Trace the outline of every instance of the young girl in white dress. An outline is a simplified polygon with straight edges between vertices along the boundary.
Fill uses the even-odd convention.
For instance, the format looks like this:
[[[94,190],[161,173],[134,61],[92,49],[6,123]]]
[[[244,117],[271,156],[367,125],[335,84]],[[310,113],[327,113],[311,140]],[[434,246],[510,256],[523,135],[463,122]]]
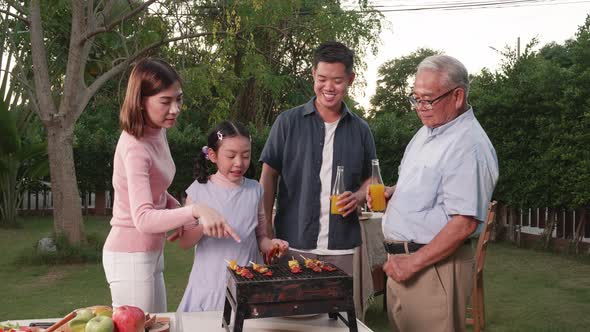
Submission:
[[[268,253],[276,243],[285,251],[288,247],[288,243],[282,240],[269,238],[266,233],[264,212],[262,202],[262,188],[257,181],[244,176],[254,176],[251,161],[251,138],[247,129],[238,123],[224,121],[208,135],[207,146],[203,147],[201,156],[196,160],[196,180],[187,189],[187,204],[198,202],[205,204],[220,212],[230,226],[242,241],[238,242],[228,236],[219,238],[204,236],[201,225],[191,228],[185,226],[178,232],[180,246],[184,248],[195,248],[194,261],[187,287],[177,311],[184,312],[223,310],[227,282],[226,261],[235,260],[239,266],[247,266],[249,262],[262,263],[261,252]],[[212,175],[208,174],[208,160],[216,165],[217,172]],[[218,236],[224,235],[221,228]]]

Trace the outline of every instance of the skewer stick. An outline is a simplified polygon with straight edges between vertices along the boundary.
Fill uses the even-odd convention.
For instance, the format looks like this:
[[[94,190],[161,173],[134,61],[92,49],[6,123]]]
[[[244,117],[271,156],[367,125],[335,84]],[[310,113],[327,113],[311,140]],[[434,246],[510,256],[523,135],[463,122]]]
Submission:
[[[254,265],[257,264],[251,261],[249,261],[250,264]]]
[[[302,255],[299,255],[305,260],[307,260],[307,258]]]
[[[231,264],[230,261],[229,261],[226,259],[223,260],[228,264]]]
[[[46,332],[52,332],[56,330],[63,325],[71,320],[77,316],[77,312],[75,310],[67,315],[59,321],[54,324],[47,329]]]

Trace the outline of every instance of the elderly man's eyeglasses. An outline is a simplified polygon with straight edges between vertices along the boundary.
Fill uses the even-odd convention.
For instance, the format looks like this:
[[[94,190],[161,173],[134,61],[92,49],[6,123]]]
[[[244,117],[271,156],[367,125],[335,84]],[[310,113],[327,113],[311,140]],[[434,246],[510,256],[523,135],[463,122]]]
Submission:
[[[425,109],[430,111],[433,107],[434,103],[440,100],[441,100],[447,96],[456,89],[460,87],[458,86],[451,89],[439,96],[431,100],[416,99],[412,94],[408,96],[408,100],[412,106],[413,109],[416,109],[421,106]]]

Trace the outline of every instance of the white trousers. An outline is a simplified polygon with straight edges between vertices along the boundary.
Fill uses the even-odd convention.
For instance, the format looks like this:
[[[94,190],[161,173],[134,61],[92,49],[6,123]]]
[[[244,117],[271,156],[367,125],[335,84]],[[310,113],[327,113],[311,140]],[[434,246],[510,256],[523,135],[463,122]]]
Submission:
[[[163,276],[164,262],[163,251],[141,252],[115,252],[103,250],[103,265],[107,281],[110,287],[113,308],[125,305],[131,305],[141,308],[144,312],[157,313],[167,312],[166,290]]]

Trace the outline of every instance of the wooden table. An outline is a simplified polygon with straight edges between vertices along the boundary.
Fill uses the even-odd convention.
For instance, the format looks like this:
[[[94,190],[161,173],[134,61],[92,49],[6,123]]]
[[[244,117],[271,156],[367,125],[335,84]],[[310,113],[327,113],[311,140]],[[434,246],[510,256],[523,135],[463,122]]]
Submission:
[[[322,314],[309,317],[289,318],[278,317],[274,318],[250,319],[246,320],[244,324],[244,331],[249,332],[277,332],[281,331],[298,332],[345,332],[349,331],[342,321],[329,319],[326,314]],[[222,311],[208,311],[210,312],[186,313],[172,313],[156,314],[156,316],[163,316],[170,317],[171,325],[170,332],[197,332],[201,331],[206,332],[225,332],[221,325],[222,319]],[[35,319],[1,322],[4,323],[10,322],[26,326],[31,322],[57,322],[59,318],[51,319]],[[357,323],[359,332],[370,332],[373,331],[357,319]]]

